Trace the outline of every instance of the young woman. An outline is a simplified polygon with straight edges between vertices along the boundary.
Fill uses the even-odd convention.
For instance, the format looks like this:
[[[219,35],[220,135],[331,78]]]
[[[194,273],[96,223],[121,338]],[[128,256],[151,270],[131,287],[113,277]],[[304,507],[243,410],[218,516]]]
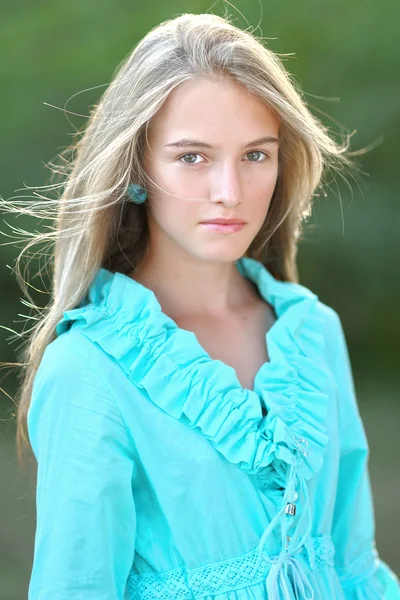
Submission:
[[[52,302],[33,331],[18,416],[19,448],[27,442],[25,424],[37,462],[37,524],[29,600],[113,599],[324,600],[393,600],[400,597],[399,581],[375,549],[373,504],[367,465],[368,445],[358,409],[344,332],[338,314],[297,281],[296,251],[303,221],[311,213],[311,202],[327,168],[351,167],[347,142],[340,147],[308,109],[278,57],[251,34],[238,29],[226,19],[210,14],[185,14],[153,28],[126,59],[91,116],[81,140],[76,145],[63,195],[56,203],[56,229],[44,235],[55,242]]]

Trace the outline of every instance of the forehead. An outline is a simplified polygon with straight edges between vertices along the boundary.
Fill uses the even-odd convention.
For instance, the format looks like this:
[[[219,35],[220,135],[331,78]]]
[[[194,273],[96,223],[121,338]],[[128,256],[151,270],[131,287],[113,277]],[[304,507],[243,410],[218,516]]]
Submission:
[[[277,137],[279,133],[279,119],[275,112],[262,101],[237,82],[229,80],[219,81],[212,81],[203,77],[198,77],[179,84],[169,95],[164,103],[148,124],[148,136],[149,140],[163,145],[181,138],[209,139],[235,143],[244,138],[248,140],[260,137],[260,133]]]

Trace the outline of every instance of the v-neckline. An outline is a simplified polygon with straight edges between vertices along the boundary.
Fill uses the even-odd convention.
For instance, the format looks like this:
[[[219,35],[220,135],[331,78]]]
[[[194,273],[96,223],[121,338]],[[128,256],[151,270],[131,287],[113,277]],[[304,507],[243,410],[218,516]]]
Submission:
[[[201,435],[229,462],[251,475],[259,488],[268,494],[273,482],[283,489],[282,505],[263,533],[258,548],[262,554],[269,534],[278,526],[282,533],[282,545],[279,555],[284,557],[287,550],[287,516],[285,507],[291,493],[298,487],[306,507],[306,525],[311,526],[311,510],[306,481],[321,469],[328,442],[326,423],[329,398],[328,389],[330,375],[323,358],[325,343],[323,318],[318,308],[318,297],[305,287],[288,282],[278,282],[261,262],[243,256],[236,264],[243,275],[255,283],[263,299],[274,307],[277,318],[266,333],[268,359],[256,372],[252,391],[241,386],[234,368],[221,361],[212,359],[200,343],[194,332],[182,328],[163,312],[153,291],[125,275],[101,271],[92,291],[92,298],[101,304],[94,307],[101,314],[93,314],[93,306],[81,315],[88,325],[81,330],[88,338],[97,343],[118,362],[133,385],[132,400],[140,401],[140,393],[171,417],[179,420],[197,435]],[[303,527],[303,520],[298,520],[296,527]],[[267,415],[262,415],[262,405],[267,409]],[[298,539],[295,530],[292,537]]]
[[[273,307],[276,317],[275,321],[265,334],[265,344],[269,360],[265,361],[256,372],[252,390],[242,386],[233,367],[218,359],[213,359],[202,345],[194,332],[179,326],[176,321],[164,312],[153,290],[129,276],[120,272],[112,272],[104,268],[100,268],[88,292],[89,299],[95,302],[104,301],[108,307],[118,311],[130,321],[140,319],[140,315],[133,315],[129,312],[134,308],[128,304],[132,297],[139,298],[147,304],[157,315],[166,328],[173,329],[180,333],[180,340],[192,338],[189,343],[197,345],[197,351],[216,368],[230,369],[234,374],[235,384],[241,391],[251,395],[256,394],[262,400],[262,383],[269,370],[281,359],[279,346],[282,341],[290,346],[293,342],[292,334],[302,319],[305,306],[313,304],[318,298],[312,291],[297,283],[279,281],[270,273],[264,264],[250,257],[243,256],[235,261],[236,266],[240,274],[255,284],[262,299]],[[111,285],[109,294],[106,298],[102,297],[107,280]],[[116,296],[117,288],[120,292],[121,283],[124,289],[120,296]],[[129,299],[125,306],[125,298]]]
[[[195,332],[189,329],[179,326],[177,322],[163,311],[155,293],[148,287],[129,276],[121,273],[113,274],[128,279],[127,286],[131,282],[140,287],[145,291],[152,296],[156,303],[159,312],[174,328],[183,333],[192,335],[199,349],[211,362],[233,370],[235,371],[235,378],[240,389],[251,394],[256,393],[259,397],[259,380],[262,380],[264,372],[271,362],[271,358],[269,345],[269,339],[276,335],[281,326],[282,314],[282,303],[279,301],[281,294],[275,286],[281,283],[272,276],[263,264],[248,257],[242,257],[235,261],[236,266],[240,274],[255,284],[261,298],[274,309],[275,314],[277,318],[265,334],[265,348],[269,359],[263,363],[255,373],[252,389],[248,388],[242,386],[237,376],[235,369],[220,359],[213,359],[200,342]],[[262,281],[265,285],[260,285]]]
[[[160,304],[152,291],[124,274],[100,268],[80,305],[64,312],[55,329],[58,337],[69,330],[76,343],[84,336],[111,357],[119,366],[133,385],[132,395],[141,394],[170,416],[183,421],[189,427],[198,429],[226,459],[249,473],[256,473],[264,466],[269,472],[273,462],[279,470],[280,461],[291,464],[293,450],[305,448],[298,468],[307,480],[320,468],[327,441],[325,424],[329,395],[330,374],[324,359],[326,312],[318,309],[318,296],[300,284],[277,281],[260,261],[243,256],[237,264],[244,274],[256,283],[262,297],[273,306],[278,318],[266,334],[269,358],[260,368],[255,377],[253,391],[242,387],[233,368],[219,360],[211,359],[192,332],[181,328],[161,310]],[[267,415],[262,416],[262,404],[268,410]]]
[[[179,326],[176,321],[164,312],[155,294],[151,289],[126,275],[117,274],[127,278],[135,284],[140,286],[152,296],[156,303],[159,312],[174,328],[183,333],[192,335],[198,347],[211,363],[231,369],[235,372],[235,377],[239,388],[243,391],[252,394],[257,394],[261,400],[260,396],[261,382],[264,377],[264,373],[269,368],[272,361],[270,340],[279,335],[279,331],[282,327],[287,308],[285,286],[291,286],[291,282],[281,282],[275,279],[273,276],[262,263],[251,258],[244,256],[235,261],[236,266],[240,274],[255,284],[261,298],[273,308],[277,318],[265,334],[265,346],[268,358],[259,368],[255,374],[252,389],[248,388],[242,386],[233,367],[219,359],[213,359],[200,342],[195,332],[191,330]],[[309,297],[315,300],[316,295],[302,286],[300,287],[308,292]]]

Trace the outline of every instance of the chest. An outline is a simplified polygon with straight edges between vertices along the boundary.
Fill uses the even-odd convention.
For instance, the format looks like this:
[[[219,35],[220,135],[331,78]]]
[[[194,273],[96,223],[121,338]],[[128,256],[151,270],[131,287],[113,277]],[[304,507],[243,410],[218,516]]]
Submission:
[[[199,342],[212,359],[221,361],[234,368],[239,382],[243,388],[253,390],[255,377],[264,363],[269,361],[268,350],[265,337],[267,332],[276,320],[275,314],[271,306],[263,301],[259,301],[250,308],[237,315],[224,318],[211,318],[181,321],[179,326],[194,332]]]

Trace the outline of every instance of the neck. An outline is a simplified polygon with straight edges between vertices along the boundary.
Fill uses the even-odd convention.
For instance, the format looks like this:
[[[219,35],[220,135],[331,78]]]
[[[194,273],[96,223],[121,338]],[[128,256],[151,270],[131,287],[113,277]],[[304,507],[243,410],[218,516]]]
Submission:
[[[253,283],[239,273],[235,261],[223,262],[216,262],[199,259],[188,254],[181,253],[161,252],[157,253],[152,250],[142,264],[130,276],[154,292],[164,311],[171,316],[188,317],[226,317],[229,313],[245,307],[259,296]]]

